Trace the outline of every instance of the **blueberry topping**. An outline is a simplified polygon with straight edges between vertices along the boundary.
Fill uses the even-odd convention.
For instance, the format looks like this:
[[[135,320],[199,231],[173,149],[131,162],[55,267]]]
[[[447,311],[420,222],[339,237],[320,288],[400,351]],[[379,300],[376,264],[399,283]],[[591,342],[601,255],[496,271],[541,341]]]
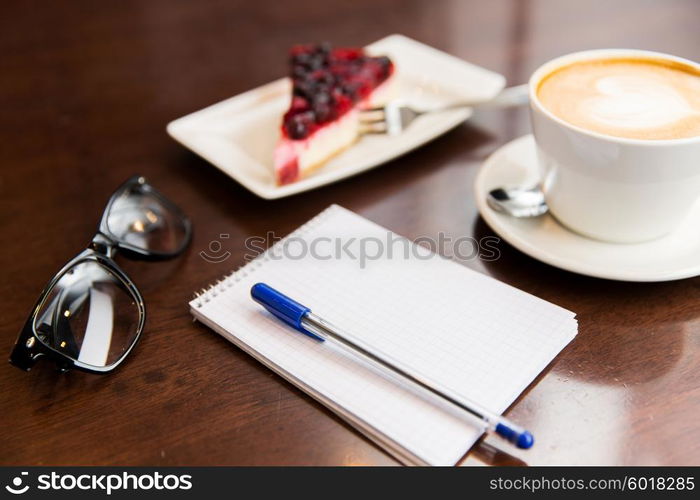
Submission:
[[[308,100],[312,99],[315,92],[315,88],[312,82],[304,80],[295,80],[294,83],[293,93],[294,95],[306,98]]]
[[[310,111],[306,111],[292,115],[286,122],[285,125],[287,133],[291,138],[296,140],[305,138],[310,134],[314,121],[314,113]]]
[[[329,121],[335,118],[337,115],[333,106],[333,99],[329,91],[321,91],[314,96],[312,107],[318,123],[323,123]]]
[[[321,91],[316,94],[313,99],[314,103],[323,104],[327,104],[331,102],[332,98],[328,90],[324,91]]]
[[[380,56],[375,59],[381,70],[380,74],[380,78],[385,79],[389,76],[391,71],[392,65],[391,61],[388,57],[384,56]]]
[[[333,49],[328,42],[316,45],[297,45],[290,50],[290,71],[293,82],[293,100],[290,109],[284,117],[284,128],[288,136],[294,140],[303,139],[313,133],[318,125],[332,120],[343,114],[356,103],[365,97],[391,74],[392,64],[388,57],[368,57],[360,48],[343,48]]]

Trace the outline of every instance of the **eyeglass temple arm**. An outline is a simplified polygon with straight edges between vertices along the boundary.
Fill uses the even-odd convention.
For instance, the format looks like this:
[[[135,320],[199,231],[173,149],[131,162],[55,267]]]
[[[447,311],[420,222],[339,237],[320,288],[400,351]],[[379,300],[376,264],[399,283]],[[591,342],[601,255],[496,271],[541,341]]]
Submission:
[[[43,347],[40,342],[35,338],[33,331],[33,316],[31,316],[25,325],[10,355],[9,362],[13,365],[28,372],[33,367],[39,357],[44,356]]]
[[[40,357],[46,354],[43,350],[48,349],[36,337],[34,331],[35,316],[33,314],[27,321],[10,355],[9,362],[13,365],[24,370],[29,371],[34,365]],[[61,301],[58,297],[54,306],[55,311],[52,320],[54,326],[47,326],[52,329],[60,329],[64,332],[62,337],[69,340],[69,349],[75,350],[77,348],[74,336],[68,322],[61,320],[65,319],[60,315],[60,309],[59,304]],[[53,332],[46,332],[48,336],[53,336]],[[41,324],[37,326],[40,329],[46,325]],[[66,335],[66,328],[70,334]]]

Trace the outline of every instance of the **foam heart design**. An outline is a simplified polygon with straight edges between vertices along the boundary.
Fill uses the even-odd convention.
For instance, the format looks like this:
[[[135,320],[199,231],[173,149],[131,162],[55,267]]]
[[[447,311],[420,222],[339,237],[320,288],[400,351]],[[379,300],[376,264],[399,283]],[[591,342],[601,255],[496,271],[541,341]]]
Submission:
[[[606,125],[621,128],[639,129],[654,128],[671,124],[683,119],[693,113],[691,104],[672,86],[660,81],[645,76],[631,75],[610,75],[599,78],[595,83],[595,89],[599,94],[583,99],[579,105],[579,111],[591,119]]]

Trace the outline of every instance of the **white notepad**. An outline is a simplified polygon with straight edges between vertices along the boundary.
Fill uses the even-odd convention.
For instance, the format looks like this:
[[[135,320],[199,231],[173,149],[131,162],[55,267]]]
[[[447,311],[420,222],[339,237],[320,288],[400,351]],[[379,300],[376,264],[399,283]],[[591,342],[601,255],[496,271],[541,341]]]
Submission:
[[[413,372],[429,378],[500,415],[577,334],[576,314],[439,256],[335,204],[240,269],[227,276],[189,304],[193,315],[237,346],[323,403],[405,464],[454,465],[482,434],[469,418],[447,404],[421,394],[359,358],[297,332],[273,317],[250,297],[251,286],[261,281],[311,308],[313,312],[411,368]],[[364,262],[359,252],[364,244]]]

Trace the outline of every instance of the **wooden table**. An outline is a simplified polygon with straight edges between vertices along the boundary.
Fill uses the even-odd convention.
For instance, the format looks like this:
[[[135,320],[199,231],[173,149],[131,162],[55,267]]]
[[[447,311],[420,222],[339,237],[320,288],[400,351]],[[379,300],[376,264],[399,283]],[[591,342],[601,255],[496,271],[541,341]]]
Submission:
[[[107,198],[118,184],[137,171],[182,206],[194,221],[195,235],[189,251],[178,260],[154,264],[119,261],[143,292],[149,313],[144,338],[126,364],[114,375],[59,374],[46,362],[27,374],[5,364],[0,371],[0,462],[4,464],[191,464],[392,464],[396,462],[321,406],[204,326],[192,322],[187,305],[192,292],[243,262],[245,238],[273,231],[282,236],[331,203],[338,203],[406,236],[483,236],[493,234],[476,213],[471,185],[480,164],[497,147],[529,130],[526,110],[488,111],[421,149],[366,174],[312,192],[277,201],[260,200],[213,167],[172,141],[164,132],[167,121],[284,75],[287,47],[299,41],[331,40],[338,45],[362,45],[397,31],[505,75],[511,85],[524,82],[535,67],[556,55],[588,48],[625,46],[658,50],[698,59],[700,2],[583,1],[406,1],[182,2],[148,1],[5,4],[0,33],[1,235],[0,288],[5,307],[1,341],[7,354],[40,289],[59,267],[88,243]],[[518,400],[508,414],[532,429],[540,441],[530,452],[515,451],[488,437],[463,460],[467,464],[700,464],[700,278],[657,284],[629,284],[582,277],[537,262],[502,242],[497,262],[468,261],[463,264],[577,312],[581,328],[577,338]],[[198,255],[224,232],[231,236],[222,242],[232,256],[222,264],[207,263]]]

